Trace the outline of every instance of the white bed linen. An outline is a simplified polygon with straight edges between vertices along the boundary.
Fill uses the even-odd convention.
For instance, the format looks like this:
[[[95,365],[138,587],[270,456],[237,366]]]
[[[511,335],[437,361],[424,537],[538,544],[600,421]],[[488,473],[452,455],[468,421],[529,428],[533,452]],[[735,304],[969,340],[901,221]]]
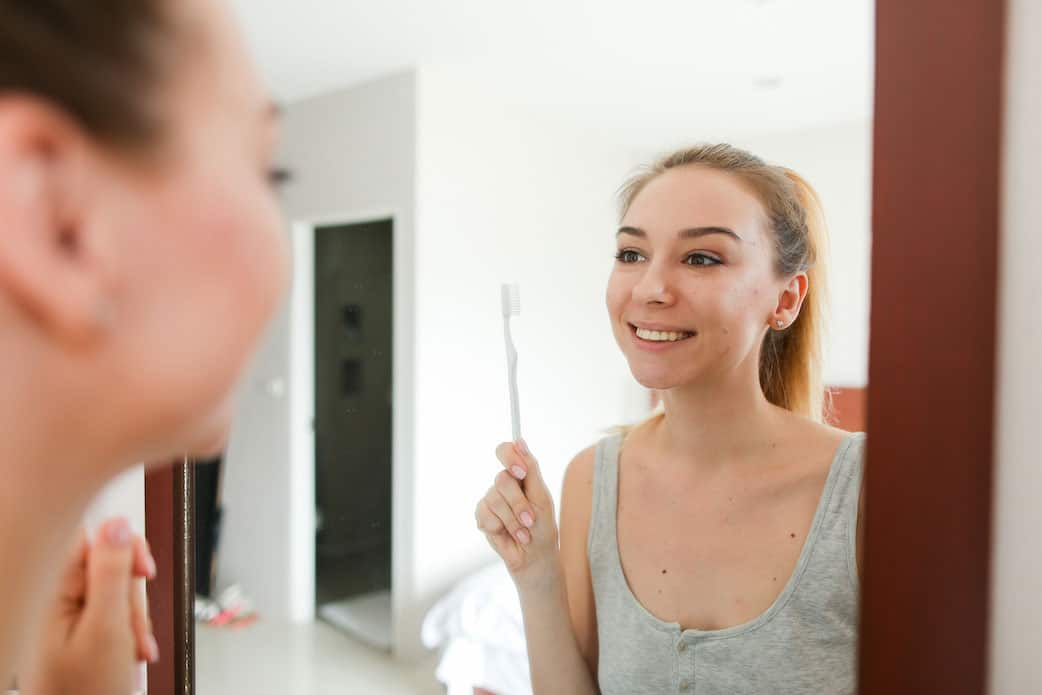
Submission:
[[[532,695],[520,603],[511,578],[501,562],[497,562],[463,579],[428,612],[423,624],[422,641],[429,648],[442,650],[436,673],[437,679],[448,687],[448,695],[473,695],[473,687],[480,687],[499,695]]]

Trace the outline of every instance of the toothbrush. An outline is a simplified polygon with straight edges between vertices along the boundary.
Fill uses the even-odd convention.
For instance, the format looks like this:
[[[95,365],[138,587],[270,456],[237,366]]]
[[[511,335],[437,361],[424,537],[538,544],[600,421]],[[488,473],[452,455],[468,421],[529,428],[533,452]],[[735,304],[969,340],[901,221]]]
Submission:
[[[520,441],[521,437],[519,403],[517,380],[517,367],[518,355],[511,336],[510,327],[510,317],[520,316],[520,307],[519,286],[515,284],[502,284],[502,310],[508,370],[513,441]]]

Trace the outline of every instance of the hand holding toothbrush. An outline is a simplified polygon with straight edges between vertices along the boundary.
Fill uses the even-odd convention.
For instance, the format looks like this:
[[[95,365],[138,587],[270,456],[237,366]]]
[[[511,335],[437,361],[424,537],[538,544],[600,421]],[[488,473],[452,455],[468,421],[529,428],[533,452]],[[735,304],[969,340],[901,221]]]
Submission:
[[[504,561],[515,582],[519,584],[536,584],[555,577],[558,571],[558,533],[553,499],[541,473],[538,463],[528,450],[524,440],[513,443],[503,443],[497,447],[496,454],[504,469],[496,476],[494,484],[478,504],[475,514],[478,526],[485,534],[488,541]]]
[[[533,578],[556,570],[558,534],[552,497],[542,478],[538,465],[521,436],[517,373],[518,357],[510,330],[510,319],[520,315],[519,287],[515,285],[502,285],[501,296],[507,362],[513,442],[501,444],[496,451],[497,457],[505,469],[495,478],[495,483],[478,505],[475,516],[479,527],[485,532],[487,540],[504,560],[516,582]]]

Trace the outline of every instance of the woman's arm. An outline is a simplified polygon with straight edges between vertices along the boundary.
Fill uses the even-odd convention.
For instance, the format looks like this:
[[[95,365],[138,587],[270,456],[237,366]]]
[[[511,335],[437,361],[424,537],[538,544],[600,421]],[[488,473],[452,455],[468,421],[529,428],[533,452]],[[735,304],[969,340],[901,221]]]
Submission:
[[[594,449],[588,448],[575,457],[566,471],[561,498],[559,573],[542,587],[519,588],[524,616],[534,692],[538,694],[567,692],[585,695],[599,693],[596,683],[598,649],[595,610],[586,547],[591,514]]]
[[[570,573],[562,559],[552,497],[542,478],[538,463],[524,447],[505,444],[497,448],[497,455],[507,472],[519,467],[524,473],[521,479],[504,471],[498,475],[494,486],[479,504],[476,515],[478,524],[507,565],[518,591],[523,615],[533,691],[537,695],[598,695],[596,683],[573,630],[567,584]],[[534,517],[530,526],[521,520],[526,513]]]
[[[599,695],[595,680],[577,642],[569,614],[569,605],[565,579],[562,572],[539,585],[518,586],[524,620],[533,691],[534,695],[557,695],[563,693],[579,695]]]
[[[561,559],[567,593],[570,618],[578,646],[595,681],[598,670],[598,638],[595,606],[587,548],[592,505],[595,447],[590,447],[576,456],[567,469],[563,484],[560,521],[560,537]]]

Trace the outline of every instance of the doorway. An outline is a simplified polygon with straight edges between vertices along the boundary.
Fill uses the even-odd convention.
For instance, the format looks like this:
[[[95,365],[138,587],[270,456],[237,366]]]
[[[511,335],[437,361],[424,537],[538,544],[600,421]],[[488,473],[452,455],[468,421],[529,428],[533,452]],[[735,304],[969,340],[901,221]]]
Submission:
[[[388,651],[391,645],[392,398],[392,358],[393,222],[388,219],[359,223],[316,227],[314,242],[314,413],[316,530],[315,535],[315,595],[317,616],[361,640]]]

